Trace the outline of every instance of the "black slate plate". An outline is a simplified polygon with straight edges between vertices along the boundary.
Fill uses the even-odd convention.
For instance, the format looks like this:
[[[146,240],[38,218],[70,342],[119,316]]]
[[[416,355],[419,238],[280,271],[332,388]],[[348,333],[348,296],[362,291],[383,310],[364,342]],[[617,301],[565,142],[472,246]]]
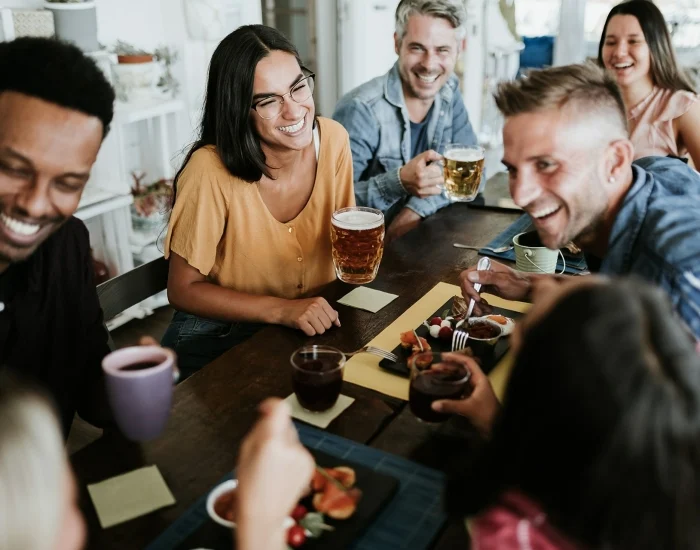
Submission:
[[[399,362],[395,363],[383,358],[379,363],[380,367],[393,373],[406,377],[410,376],[410,372],[407,362],[408,356],[400,344],[391,351],[399,357]],[[501,337],[495,346],[493,355],[481,365],[482,370],[486,373],[490,372],[505,354],[508,350],[510,346],[510,341],[509,337]],[[451,342],[449,342],[430,337],[428,328],[422,324],[415,329],[418,336],[426,338],[431,347],[431,351],[444,352],[451,351]],[[493,307],[493,314],[498,314],[515,319],[522,317],[522,313],[509,310],[497,307]],[[446,310],[451,311],[453,299],[452,297],[429,317],[440,316]]]
[[[315,449],[308,449],[315,457],[317,464],[325,467],[348,466],[356,471],[356,486],[363,492],[355,514],[346,520],[335,520],[327,517],[325,522],[335,527],[334,531],[325,533],[319,538],[309,538],[302,547],[305,550],[315,550],[323,548],[343,549],[351,545],[374,520],[393,497],[399,486],[398,480],[393,477],[375,472],[367,467],[324,453]],[[175,549],[178,550],[190,550],[196,548],[204,548],[214,550],[232,550],[232,532],[216,523],[207,516],[206,521]]]

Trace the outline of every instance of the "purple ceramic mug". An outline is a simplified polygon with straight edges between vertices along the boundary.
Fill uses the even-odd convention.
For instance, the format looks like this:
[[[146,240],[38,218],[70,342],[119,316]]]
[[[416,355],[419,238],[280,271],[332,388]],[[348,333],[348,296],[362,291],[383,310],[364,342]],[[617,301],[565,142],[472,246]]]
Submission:
[[[105,375],[107,393],[112,412],[117,423],[123,434],[131,440],[144,441],[157,437],[164,429],[168,419],[172,401],[173,385],[180,376],[176,364],[176,356],[173,351],[157,346],[136,346],[121,349],[111,353],[104,358],[102,365]]]

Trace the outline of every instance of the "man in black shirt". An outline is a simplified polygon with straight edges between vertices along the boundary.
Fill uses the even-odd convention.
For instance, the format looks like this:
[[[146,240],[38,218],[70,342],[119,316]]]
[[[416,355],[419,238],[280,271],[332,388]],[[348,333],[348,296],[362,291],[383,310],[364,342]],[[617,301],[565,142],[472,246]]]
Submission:
[[[101,360],[109,351],[108,340],[95,288],[87,230],[81,221],[73,217],[101,145],[113,116],[113,90],[98,67],[76,47],[50,39],[24,38],[0,44],[0,366],[12,369],[44,386],[54,397],[66,435],[76,411],[86,420],[100,426],[106,419]]]

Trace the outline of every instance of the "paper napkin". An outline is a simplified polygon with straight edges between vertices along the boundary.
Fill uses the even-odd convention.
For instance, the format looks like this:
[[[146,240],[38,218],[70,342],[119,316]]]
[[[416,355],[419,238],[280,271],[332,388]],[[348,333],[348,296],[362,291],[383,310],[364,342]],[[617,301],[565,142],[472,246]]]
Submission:
[[[375,313],[380,310],[399,296],[362,286],[360,286],[341,298],[338,303]]]
[[[175,500],[156,465],[145,467],[87,486],[88,491],[95,507],[101,526],[107,528],[141,516],[161,508],[175,504]]]
[[[305,410],[299,403],[295,394],[290,394],[285,400],[289,405],[291,409],[291,416],[297,419],[318,427],[324,429],[337,417],[349,407],[356,399],[344,395],[340,395],[334,406],[330,409],[326,411],[316,413]]]

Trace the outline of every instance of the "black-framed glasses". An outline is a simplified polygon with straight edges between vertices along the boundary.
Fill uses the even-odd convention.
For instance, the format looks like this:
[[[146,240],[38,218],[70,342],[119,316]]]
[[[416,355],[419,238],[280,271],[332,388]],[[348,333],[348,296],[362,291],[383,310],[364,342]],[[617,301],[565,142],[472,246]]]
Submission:
[[[280,114],[283,108],[285,96],[289,95],[292,100],[298,103],[302,103],[310,98],[314,90],[314,83],[315,73],[310,73],[291,87],[290,91],[283,95],[272,95],[260,100],[253,104],[251,108],[255,110],[260,117],[266,120],[274,118]]]

